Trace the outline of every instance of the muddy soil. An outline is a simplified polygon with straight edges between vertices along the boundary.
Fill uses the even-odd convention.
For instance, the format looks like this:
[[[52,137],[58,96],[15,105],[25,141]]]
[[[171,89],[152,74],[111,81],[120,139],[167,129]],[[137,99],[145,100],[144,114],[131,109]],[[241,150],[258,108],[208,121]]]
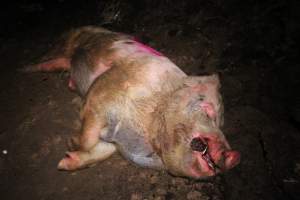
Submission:
[[[133,200],[148,199],[194,199],[211,200],[298,199],[300,194],[300,128],[300,98],[294,93],[299,83],[299,62],[297,58],[296,36],[299,30],[296,23],[298,3],[293,2],[269,1],[260,4],[255,1],[247,1],[243,4],[233,0],[227,1],[201,1],[195,5],[178,1],[172,5],[169,1],[156,2],[144,1],[148,7],[144,7],[140,3],[132,4],[116,1],[96,6],[72,7],[72,11],[65,12],[68,5],[62,1],[55,1],[54,6],[41,3],[31,3],[19,8],[21,18],[6,14],[11,17],[3,27],[7,30],[1,34],[0,61],[1,78],[0,83],[0,193],[1,199],[74,199],[129,199]],[[67,138],[75,134],[79,126],[78,113],[81,98],[67,89],[68,72],[56,73],[36,73],[26,74],[16,71],[21,67],[36,60],[51,47],[59,34],[71,27],[90,24],[101,25],[131,34],[169,57],[188,74],[195,75],[205,72],[217,72],[221,73],[222,89],[225,106],[225,123],[224,132],[232,147],[240,151],[242,156],[241,164],[230,171],[207,180],[193,180],[172,176],[165,172],[141,168],[130,163],[117,154],[93,167],[73,172],[63,172],[56,169],[57,162],[65,155]],[[134,16],[130,11],[143,8]],[[118,9],[103,9],[110,6]],[[102,14],[94,11],[101,8]],[[17,20],[16,27],[11,25]],[[118,12],[118,17],[111,17]]]

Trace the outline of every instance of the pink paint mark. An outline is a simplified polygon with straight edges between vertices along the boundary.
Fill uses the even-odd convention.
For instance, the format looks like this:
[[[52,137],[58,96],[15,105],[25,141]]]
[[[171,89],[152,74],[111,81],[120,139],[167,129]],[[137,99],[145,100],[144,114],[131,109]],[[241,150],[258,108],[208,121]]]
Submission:
[[[136,45],[140,48],[145,52],[158,56],[163,56],[161,53],[154,49],[148,46],[141,43],[136,39],[138,38],[134,38],[134,41],[136,41]]]

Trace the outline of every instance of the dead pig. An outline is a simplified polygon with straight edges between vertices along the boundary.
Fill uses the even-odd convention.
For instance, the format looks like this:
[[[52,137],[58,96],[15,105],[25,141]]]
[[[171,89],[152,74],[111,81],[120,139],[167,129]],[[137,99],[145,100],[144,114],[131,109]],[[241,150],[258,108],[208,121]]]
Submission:
[[[141,51],[113,62],[113,67],[94,81],[87,95],[81,114],[82,122],[81,135],[78,141],[78,151],[68,152],[66,157],[59,162],[58,169],[73,170],[85,167],[95,162],[106,159],[118,150],[124,157],[141,166],[166,170],[175,175],[196,178],[204,178],[234,167],[239,161],[239,153],[231,150],[220,128],[222,121],[222,102],[218,91],[219,83],[217,76],[193,77],[188,77],[175,65],[168,58],[145,51]],[[203,150],[195,148],[195,143],[206,146]]]
[[[156,51],[136,41],[132,37],[100,28],[92,27],[83,27],[72,31],[65,36],[61,48],[55,48],[49,55],[48,60],[37,65],[25,68],[25,71],[33,71],[37,70],[50,71],[61,69],[71,70],[71,76],[68,85],[79,92],[85,101],[81,112],[82,125],[80,137],[74,139],[73,151],[67,153],[65,158],[60,161],[58,168],[65,170],[74,170],[88,166],[98,161],[104,160],[118,150],[124,157],[141,166],[166,170],[175,175],[197,178],[207,177],[234,167],[239,161],[239,153],[231,150],[220,129],[222,122],[222,103],[219,93],[219,81],[217,76],[187,77],[176,65]]]

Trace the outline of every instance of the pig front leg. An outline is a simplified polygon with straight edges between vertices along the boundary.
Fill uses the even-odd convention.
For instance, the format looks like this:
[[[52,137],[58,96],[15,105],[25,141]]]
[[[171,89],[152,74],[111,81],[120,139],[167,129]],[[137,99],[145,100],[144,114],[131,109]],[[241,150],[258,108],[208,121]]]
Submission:
[[[116,150],[116,148],[114,144],[102,141],[98,138],[104,133],[105,127],[102,122],[104,122],[104,118],[100,119],[99,115],[96,115],[92,112],[88,111],[88,112],[83,113],[83,122],[82,127],[81,134],[78,140],[79,149],[76,151],[67,152],[65,157],[60,161],[58,165],[58,169],[63,170],[74,170],[86,167],[96,162],[104,160],[112,155]]]
[[[91,165],[95,163],[106,159],[112,155],[116,150],[116,148],[114,144],[102,141],[99,141],[91,150],[87,151],[79,151],[67,152],[65,157],[59,162],[58,167],[59,170],[69,170],[67,171],[83,168]]]

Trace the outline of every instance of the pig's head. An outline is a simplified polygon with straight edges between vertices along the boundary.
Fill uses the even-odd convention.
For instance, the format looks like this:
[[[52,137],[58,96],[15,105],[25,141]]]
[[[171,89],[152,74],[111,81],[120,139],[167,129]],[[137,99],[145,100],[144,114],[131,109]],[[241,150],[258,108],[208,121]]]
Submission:
[[[184,80],[184,86],[175,92],[172,96],[165,114],[165,130],[161,137],[161,156],[167,170],[174,175],[190,177],[198,179],[209,177],[232,168],[239,163],[240,155],[237,151],[232,151],[220,128],[223,122],[223,111],[222,100],[219,91],[220,83],[217,75],[210,75],[212,76],[189,77]]]

